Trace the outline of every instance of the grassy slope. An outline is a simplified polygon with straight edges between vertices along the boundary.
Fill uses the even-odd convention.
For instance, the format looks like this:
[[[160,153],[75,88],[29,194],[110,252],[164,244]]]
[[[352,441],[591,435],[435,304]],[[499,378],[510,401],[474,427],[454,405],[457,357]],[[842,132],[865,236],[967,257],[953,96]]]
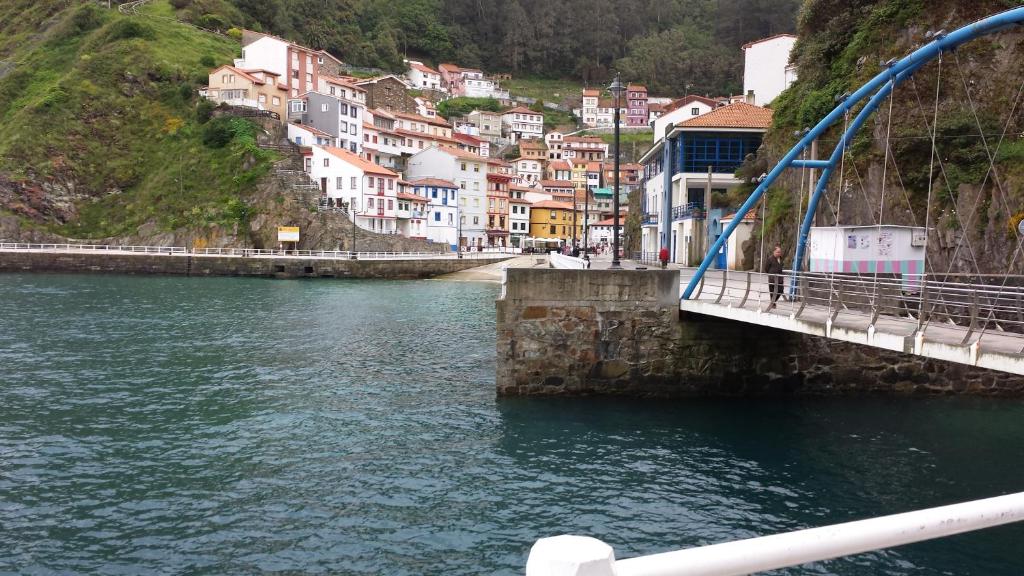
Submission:
[[[511,95],[539,99],[549,102],[561,103],[568,97],[579,98],[583,87],[578,80],[560,80],[529,78],[515,78],[501,82],[502,88],[509,90]]]
[[[200,61],[226,63],[237,53],[237,42],[175,23],[170,5],[160,0],[145,9],[146,17],[129,17],[88,4],[63,9],[64,1],[29,2],[17,0],[26,6],[5,8],[0,17],[1,58],[19,62],[16,70],[0,81],[0,172],[37,182],[56,181],[73,188],[78,199],[79,217],[65,223],[61,214],[51,215],[48,224],[64,235],[79,237],[103,237],[129,234],[151,219],[164,229],[231,222],[237,213],[238,195],[269,168],[269,156],[254,149],[253,133],[243,128],[228,146],[213,149],[202,144],[203,127],[197,119],[195,89],[205,82],[208,67]],[[29,31],[45,23],[50,28],[38,36]],[[247,159],[252,169],[241,169]]]

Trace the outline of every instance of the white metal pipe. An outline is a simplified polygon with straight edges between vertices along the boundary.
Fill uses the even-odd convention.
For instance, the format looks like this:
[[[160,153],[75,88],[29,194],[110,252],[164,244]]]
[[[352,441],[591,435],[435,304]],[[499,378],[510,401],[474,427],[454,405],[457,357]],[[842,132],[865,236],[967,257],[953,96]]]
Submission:
[[[943,537],[1024,520],[1024,492],[1003,496],[787,533],[622,560],[615,562],[615,576],[737,576],[788,567]]]

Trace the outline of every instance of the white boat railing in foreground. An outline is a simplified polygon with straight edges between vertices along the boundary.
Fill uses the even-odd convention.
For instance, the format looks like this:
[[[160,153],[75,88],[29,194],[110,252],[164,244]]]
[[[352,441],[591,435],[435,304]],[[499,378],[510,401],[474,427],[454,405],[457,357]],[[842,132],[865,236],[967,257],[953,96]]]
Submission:
[[[596,539],[580,536],[560,536],[538,540],[531,550],[526,569],[526,576],[738,576],[789,567],[908,544],[1020,521],[1024,520],[1024,492],[1009,495],[828,526],[615,561],[612,547]]]
[[[588,262],[580,258],[564,255],[554,251],[549,253],[549,263],[552,268],[561,269],[588,269]]]

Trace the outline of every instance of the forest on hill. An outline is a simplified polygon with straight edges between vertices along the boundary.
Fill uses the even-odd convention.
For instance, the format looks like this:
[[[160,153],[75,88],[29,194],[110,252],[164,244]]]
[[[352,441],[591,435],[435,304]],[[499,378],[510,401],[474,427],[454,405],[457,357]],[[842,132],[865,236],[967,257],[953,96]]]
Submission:
[[[620,70],[627,80],[647,84],[654,94],[707,93],[736,93],[740,88],[743,43],[778,33],[793,32],[800,0],[293,0],[173,0],[183,17],[215,26],[247,26],[330,51],[351,64],[401,71],[403,57],[421,58],[433,64],[450,60],[462,65],[529,76],[578,79],[589,84],[607,82],[612,70]]]

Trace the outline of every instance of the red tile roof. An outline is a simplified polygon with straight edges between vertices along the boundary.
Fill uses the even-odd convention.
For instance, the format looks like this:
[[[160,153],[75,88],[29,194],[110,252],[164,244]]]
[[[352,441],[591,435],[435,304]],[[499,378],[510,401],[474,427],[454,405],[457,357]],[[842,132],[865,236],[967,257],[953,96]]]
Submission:
[[[408,183],[414,186],[428,186],[450,188],[458,189],[458,185],[450,181],[436,178],[421,178]]]
[[[740,102],[721,107],[705,114],[685,121],[677,125],[677,127],[718,128],[766,129],[771,126],[773,113],[771,109],[756,106]]]
[[[573,205],[570,203],[559,202],[552,200],[546,200],[533,203],[532,208],[545,209],[552,209],[573,210]]]
[[[421,72],[430,74],[439,75],[439,72],[431,68],[420,63],[414,62],[410,62],[410,67]]]
[[[502,112],[502,115],[506,115],[516,113],[533,115],[538,116],[542,116],[542,113],[537,112],[521,106],[518,106]]]
[[[564,180],[541,180],[540,183],[542,187],[547,188],[572,188],[574,184],[570,181]]]
[[[566,136],[562,139],[564,143],[604,143],[603,139],[598,136]]]
[[[400,176],[392,171],[372,163],[351,152],[333,147],[324,147],[323,149],[334,156],[368,173],[398,178]]]
[[[549,168],[554,171],[562,170],[563,171],[567,171],[571,170],[571,165],[567,161],[561,160],[557,160],[549,163]]]
[[[428,200],[427,198],[413,194],[403,193],[397,193],[397,198],[402,199],[423,202],[427,202]]]
[[[299,128],[307,131],[315,135],[324,136],[324,137],[333,138],[333,136],[314,127],[309,125],[300,124],[295,122],[289,123]]]
[[[600,96],[601,91],[597,89],[584,89],[583,92],[583,96],[588,97]]]

